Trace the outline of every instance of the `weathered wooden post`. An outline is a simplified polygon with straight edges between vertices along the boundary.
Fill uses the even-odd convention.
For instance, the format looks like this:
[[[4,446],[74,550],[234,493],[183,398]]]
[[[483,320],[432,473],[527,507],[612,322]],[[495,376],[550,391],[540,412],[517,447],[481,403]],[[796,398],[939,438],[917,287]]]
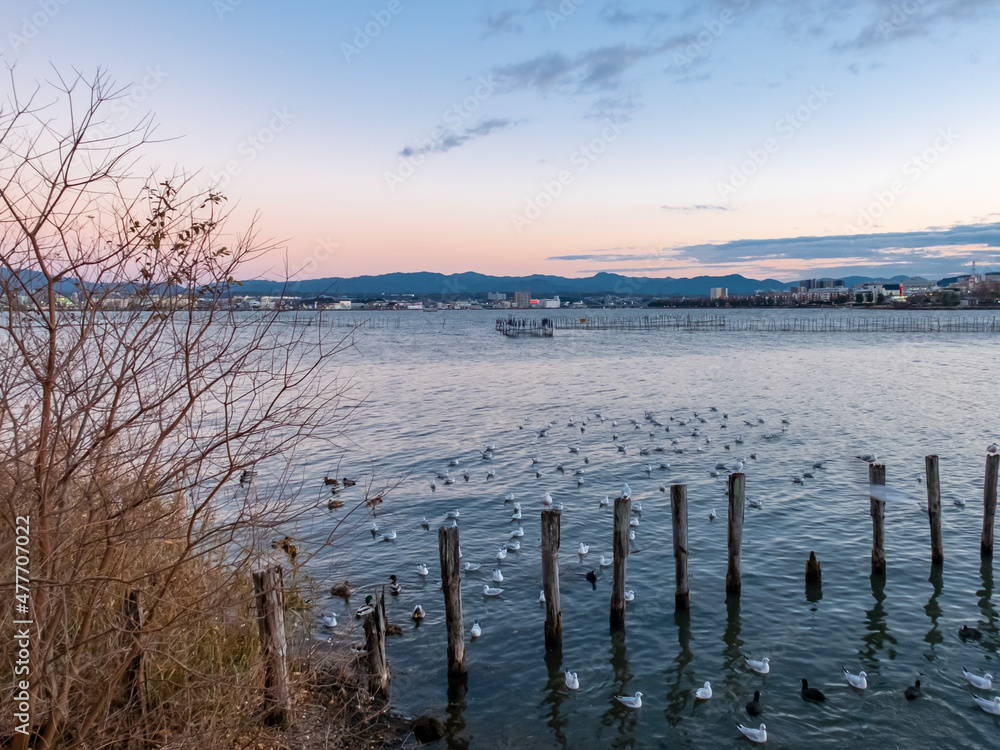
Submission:
[[[873,538],[871,560],[871,576],[886,577],[886,564],[884,542],[884,528],[886,503],[884,493],[879,491],[882,497],[876,497],[874,493],[870,495],[870,512],[873,522]],[[885,486],[885,464],[869,464],[869,478],[870,486]]]
[[[821,564],[817,559],[814,551],[811,551],[809,559],[806,564],[805,571],[805,582],[807,586],[821,584]]]
[[[447,638],[448,676],[450,680],[464,680],[467,675],[465,655],[464,630],[460,584],[459,551],[459,530],[456,525],[439,527],[439,549],[442,579],[442,589],[444,594]]]
[[[1000,454],[987,455],[984,490],[984,510],[983,527],[981,543],[981,558],[992,558],[994,547],[994,525],[997,502],[998,476],[998,468],[1000,468]]]
[[[610,615],[610,623],[612,630],[624,629],[625,621],[625,601],[624,597],[625,589],[626,563],[628,552],[628,534],[631,509],[631,498],[625,496],[616,498],[614,510],[613,555],[613,576]]]
[[[932,565],[943,565],[944,560],[943,541],[941,526],[941,502],[938,455],[927,455],[925,459],[925,467],[931,542],[931,559]]]
[[[123,605],[124,627],[126,635],[126,645],[134,655],[127,667],[123,679],[126,704],[137,708],[141,714],[145,715],[147,707],[146,690],[145,657],[141,642],[144,617],[140,590],[133,589],[128,593]]]
[[[546,616],[544,629],[546,650],[560,650],[562,645],[561,614],[558,561],[559,557],[561,513],[559,509],[548,508],[541,511],[541,538],[543,591],[545,599]]]
[[[726,580],[726,590],[727,596],[731,595],[739,597],[741,593],[741,548],[744,517],[745,475],[741,473],[731,473],[728,480],[728,495],[729,499],[728,518],[728,562]]]
[[[821,565],[816,556],[814,551],[810,551],[810,556],[805,566],[805,592],[807,601],[816,603],[822,599],[822,582]]]
[[[265,694],[268,721],[281,726],[289,726],[291,719],[291,697],[287,671],[287,646],[284,619],[284,593],[282,567],[275,565],[253,573],[253,579],[259,628],[265,667]]]
[[[385,587],[377,598],[374,611],[365,616],[364,627],[368,665],[369,692],[375,695],[387,696],[390,677],[385,651],[385,641],[387,626],[387,620],[385,610]]]
[[[673,553],[675,560],[675,610],[686,610],[690,609],[688,570],[688,519],[686,489],[686,485],[674,484],[670,489],[673,544]]]

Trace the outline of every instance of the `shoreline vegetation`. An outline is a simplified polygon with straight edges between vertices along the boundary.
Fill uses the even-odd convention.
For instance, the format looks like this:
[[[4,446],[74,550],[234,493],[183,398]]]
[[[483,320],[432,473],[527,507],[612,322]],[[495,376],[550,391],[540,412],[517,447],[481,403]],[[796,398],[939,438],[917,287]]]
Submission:
[[[293,635],[312,621],[307,588],[329,584],[306,576],[309,559],[336,546],[392,489],[367,482],[347,503],[330,501],[327,487],[302,488],[301,467],[320,450],[339,457],[353,407],[365,399],[351,380],[329,377],[351,343],[350,334],[330,334],[327,326],[288,321],[276,310],[245,317],[223,307],[247,264],[278,249],[249,226],[231,229],[225,195],[197,188],[188,174],[137,175],[154,130],[148,117],[129,130],[111,131],[107,125],[128,89],[114,84],[104,72],[59,74],[46,83],[19,87],[11,69],[11,94],[0,114],[0,137],[5,169],[0,225],[0,499],[0,600],[7,604],[0,629],[5,657],[0,664],[0,703],[18,710],[0,713],[0,745],[14,750],[172,748],[319,748],[396,746],[405,736],[403,720],[367,698],[350,649],[332,649],[298,638],[287,653],[290,701],[283,715],[285,726],[270,726],[270,666],[254,574],[277,563],[288,571],[277,619]],[[337,522],[297,546],[273,541],[298,532],[326,509],[338,511]],[[144,311],[113,309],[111,302],[133,294],[154,302]],[[66,284],[72,285],[78,309],[67,314],[61,307]],[[205,311],[187,303],[194,299],[209,300]]]

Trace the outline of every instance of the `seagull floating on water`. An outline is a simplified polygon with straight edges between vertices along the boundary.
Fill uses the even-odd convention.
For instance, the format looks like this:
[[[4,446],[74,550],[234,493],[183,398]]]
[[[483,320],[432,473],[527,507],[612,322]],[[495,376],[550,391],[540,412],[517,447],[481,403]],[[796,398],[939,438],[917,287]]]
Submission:
[[[866,672],[862,670],[859,674],[855,675],[848,671],[846,667],[843,667],[843,671],[846,679],[850,686],[856,689],[862,690],[866,689],[868,685]]]
[[[765,723],[761,723],[758,728],[755,729],[738,723],[737,727],[742,734],[750,741],[756,743],[763,743],[767,741],[767,735]]]
[[[544,589],[540,591],[539,599],[539,603],[545,603],[545,598]]]
[[[624,602],[630,602],[635,600],[635,594],[633,590],[626,590],[624,593]]]
[[[482,564],[476,563],[467,562],[463,564],[463,569],[468,572],[479,570]]]
[[[484,585],[483,590],[483,595],[489,597],[496,597],[500,595],[504,589],[500,588],[493,588],[488,585]]]
[[[574,690],[579,689],[579,682],[577,673],[568,671],[565,671],[565,683],[567,688]]]
[[[769,658],[765,657],[760,660],[755,660],[745,657],[745,661],[748,667],[755,672],[761,674],[769,674]]]
[[[496,560],[503,560],[506,558],[508,550],[504,547],[500,547],[496,555]]]
[[[992,681],[993,677],[989,672],[981,676],[976,675],[963,667],[962,670],[963,674],[969,683],[977,689],[988,690],[992,689]]]
[[[602,554],[600,557],[599,563],[601,567],[610,567],[613,563],[613,559],[607,558]]]
[[[642,693],[638,691],[632,696],[614,696],[616,700],[617,700],[628,708],[640,708],[642,705],[641,696],[642,698]]]
[[[600,502],[600,507],[608,507],[610,504],[610,500],[608,496],[607,496],[602,500]]]
[[[982,698],[974,693],[973,697],[976,702],[985,712],[996,715],[1000,715],[1000,696],[990,700]]]
[[[498,568],[493,571],[492,577],[493,582],[503,582],[503,578],[502,571]]]
[[[332,629],[337,627],[337,622],[336,615],[332,613],[322,615],[321,619],[325,627]]]
[[[419,564],[417,567],[417,573],[422,576],[426,576],[430,573],[428,567],[424,564]]]
[[[578,555],[585,555],[589,553],[589,545],[585,544],[581,542],[578,548]]]
[[[474,639],[480,637],[482,634],[482,630],[479,621],[475,620],[473,625],[470,631],[471,638]]]
[[[510,538],[519,538],[524,536],[524,532],[522,527],[518,527],[510,532]]]
[[[713,694],[710,683],[711,682],[705,681],[704,686],[696,690],[695,695],[696,699],[702,700],[706,700],[711,699]]]

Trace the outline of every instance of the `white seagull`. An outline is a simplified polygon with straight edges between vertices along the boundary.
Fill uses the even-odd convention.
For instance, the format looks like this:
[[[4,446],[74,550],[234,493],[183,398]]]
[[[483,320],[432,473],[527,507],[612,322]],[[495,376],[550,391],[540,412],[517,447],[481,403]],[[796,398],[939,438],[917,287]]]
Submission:
[[[585,555],[589,553],[589,545],[585,544],[581,542],[578,548],[578,555]]]
[[[745,657],[745,660],[748,667],[755,672],[761,674],[769,674],[769,658],[765,657],[760,660],[755,660]]]
[[[503,588],[493,588],[488,585],[484,585],[483,590],[483,595],[489,597],[497,597],[503,592]]]
[[[976,675],[968,671],[963,667],[962,670],[963,674],[967,680],[973,687],[984,690],[988,690],[992,689],[992,676],[989,672],[981,676]]]
[[[481,564],[475,563],[467,562],[463,564],[463,569],[466,571],[475,571],[481,568]]]
[[[600,507],[608,507],[610,504],[610,500],[608,496],[607,496],[602,500],[600,502]]]
[[[642,704],[641,698],[643,693],[637,691],[634,696],[614,696],[614,698],[627,707],[632,708],[640,708]]]
[[[471,638],[474,639],[480,637],[482,634],[482,630],[478,620],[475,620],[470,632]]]
[[[846,667],[843,667],[844,674],[850,686],[857,689],[862,690],[866,689],[868,685],[866,672],[862,670],[859,674],[855,675],[848,671]]]
[[[1000,715],[1000,696],[997,697],[991,700],[984,699],[977,695],[973,695],[973,697],[976,702],[985,712],[996,715]]]
[[[325,627],[332,629],[337,627],[337,622],[336,615],[332,613],[322,615],[322,621]]]
[[[742,724],[736,724],[739,730],[749,741],[756,743],[763,743],[767,741],[767,735],[765,723],[761,723],[757,729],[750,727],[743,726]]]
[[[696,699],[703,700],[707,700],[712,698],[712,691],[711,687],[710,682],[706,681],[703,687],[696,690],[695,695]]]
[[[863,461],[870,464],[877,462],[878,458],[876,454],[872,453],[867,453],[863,454],[854,456],[859,460]]]
[[[427,576],[429,573],[428,567],[424,564],[417,565],[417,573],[422,576]]]
[[[987,453],[994,454],[998,453],[1000,450],[1000,446],[995,442],[990,444],[987,448]]]
[[[502,572],[499,568],[495,569],[492,575],[492,581],[497,582],[503,582],[503,577]]]
[[[608,567],[613,564],[613,560],[605,557],[602,553],[599,561],[600,567]]]
[[[577,673],[568,671],[565,671],[565,683],[567,688],[574,690],[579,689],[579,682]]]
[[[544,590],[540,591],[539,599],[539,603],[545,603],[545,597]]]
[[[546,492],[543,496],[542,501],[542,505],[547,506],[551,506],[553,503],[553,499],[550,493]]]
[[[496,555],[496,560],[503,560],[506,558],[508,550],[504,547],[500,547]]]
[[[626,590],[624,593],[624,601],[629,602],[634,601],[635,597],[635,594],[633,590]]]
[[[510,538],[519,538],[524,536],[524,532],[522,527],[518,527],[510,532]]]

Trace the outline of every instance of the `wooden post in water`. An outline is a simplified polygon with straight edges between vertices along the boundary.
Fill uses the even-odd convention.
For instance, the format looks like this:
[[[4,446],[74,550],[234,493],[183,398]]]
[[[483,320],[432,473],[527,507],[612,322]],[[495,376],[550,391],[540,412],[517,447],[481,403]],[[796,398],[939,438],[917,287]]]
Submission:
[[[387,625],[385,610],[385,587],[377,598],[374,611],[365,616],[364,628],[368,661],[369,693],[387,696],[390,676],[385,653],[385,641]]]
[[[870,498],[870,512],[873,522],[873,538],[871,560],[871,576],[886,577],[886,563],[884,543],[884,528],[886,503],[884,495],[880,498],[872,494]],[[869,480],[870,486],[885,486],[885,464],[869,464]]]
[[[939,469],[939,460],[937,455],[927,455],[925,459],[925,467],[928,503],[928,514],[930,526],[931,546],[931,559],[932,565],[943,565],[944,560],[943,543],[941,524],[941,503]]]
[[[805,582],[807,586],[821,585],[822,580],[821,575],[821,566],[815,555],[815,551],[811,551],[809,559],[806,564],[805,573]]]
[[[728,562],[726,580],[726,594],[739,597],[741,593],[741,548],[744,517],[745,475],[741,473],[729,474],[728,487],[729,504],[728,511]]]
[[[459,530],[456,525],[439,527],[439,549],[442,579],[442,589],[444,594],[447,637],[448,679],[465,679],[467,675],[465,655],[464,630],[461,595],[459,561]]]
[[[291,719],[291,696],[287,672],[287,646],[284,619],[284,595],[282,567],[275,565],[253,573],[253,579],[260,636],[265,667],[265,697],[268,721],[280,726],[289,726]]]
[[[686,489],[686,485],[674,484],[670,489],[673,544],[673,552],[675,560],[675,610],[688,610],[690,606],[688,574],[688,519]]]
[[[559,509],[548,508],[541,511],[541,538],[543,591],[545,599],[546,616],[544,629],[546,649],[558,650],[562,647],[561,614],[558,561],[559,557],[561,512]]]
[[[983,527],[981,543],[981,558],[992,558],[994,549],[994,525],[997,502],[998,480],[998,467],[1000,467],[1000,454],[987,455],[984,490],[984,510]]]
[[[628,534],[631,509],[631,499],[627,497],[619,497],[615,499],[614,514],[613,549],[613,576],[610,613],[610,625],[613,630],[623,629],[625,622],[625,602],[624,597],[625,587],[626,561],[628,553]]]

